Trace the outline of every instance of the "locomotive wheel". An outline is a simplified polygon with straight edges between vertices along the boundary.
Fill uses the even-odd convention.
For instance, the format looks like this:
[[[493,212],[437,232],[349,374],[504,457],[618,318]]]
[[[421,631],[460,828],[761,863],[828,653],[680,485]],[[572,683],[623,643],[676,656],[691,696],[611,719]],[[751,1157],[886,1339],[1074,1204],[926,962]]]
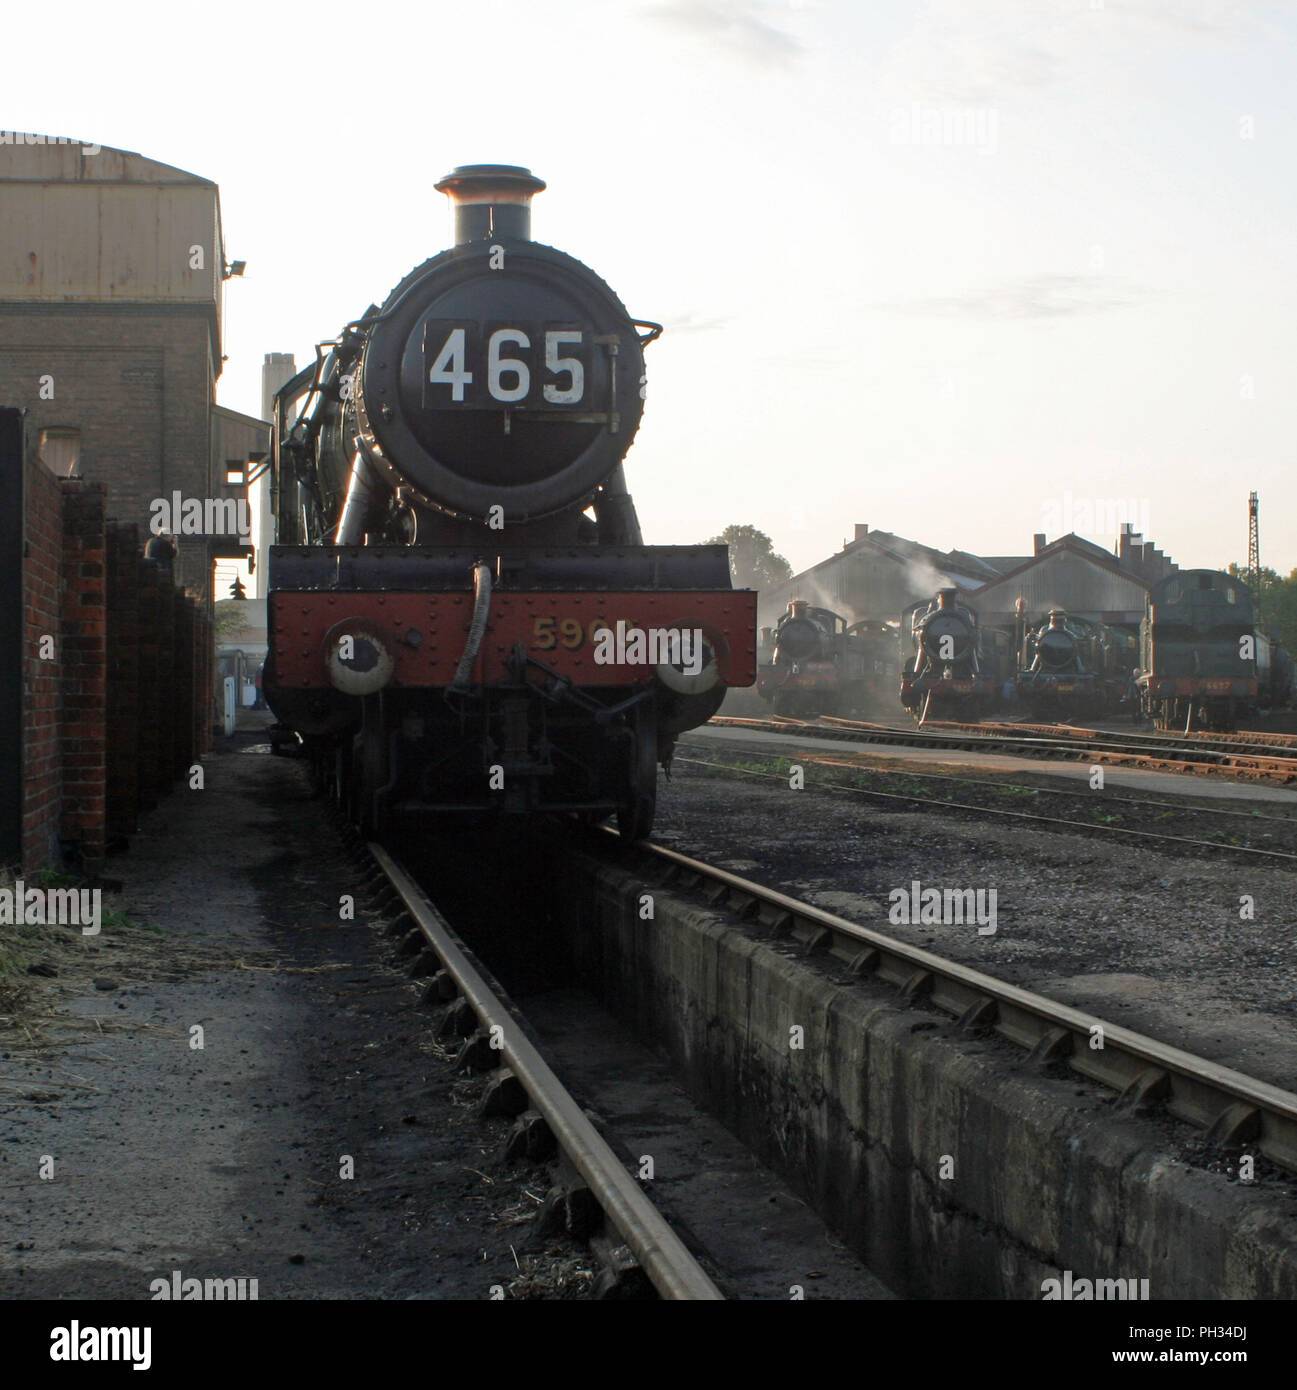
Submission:
[[[655,711],[647,701],[637,707],[634,715],[633,736],[627,762],[628,787],[619,802],[617,810],[617,824],[620,836],[630,842],[646,838],[651,830],[656,810],[657,744]]]

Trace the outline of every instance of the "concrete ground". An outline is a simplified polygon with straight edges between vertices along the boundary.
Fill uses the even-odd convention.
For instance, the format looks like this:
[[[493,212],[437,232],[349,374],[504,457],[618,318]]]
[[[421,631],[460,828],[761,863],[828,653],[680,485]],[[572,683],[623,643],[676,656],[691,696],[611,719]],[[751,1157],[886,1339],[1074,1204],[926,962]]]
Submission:
[[[116,905],[126,912],[90,939],[63,928],[41,928],[13,944],[19,967],[0,980],[0,1298],[149,1298],[155,1278],[255,1278],[260,1298],[488,1298],[494,1284],[517,1296],[579,1297],[590,1287],[589,1265],[570,1248],[528,1242],[549,1179],[543,1170],[504,1168],[498,1157],[504,1122],[483,1126],[473,1114],[474,1082],[458,1079],[415,1001],[419,987],[387,963],[390,947],[358,910],[355,921],[339,920],[339,895],[357,893],[339,840],[299,761],[271,757],[259,734],[268,717],[245,712],[253,729],[226,741],[204,761],[205,788],[176,791],[145,819],[128,852],[110,859],[107,872],[125,883]]]

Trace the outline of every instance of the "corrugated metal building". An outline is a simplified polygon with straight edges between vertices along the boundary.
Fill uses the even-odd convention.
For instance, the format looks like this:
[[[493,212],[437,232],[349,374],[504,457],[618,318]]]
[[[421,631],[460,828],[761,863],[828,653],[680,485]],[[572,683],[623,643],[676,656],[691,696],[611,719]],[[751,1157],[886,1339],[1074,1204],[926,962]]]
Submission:
[[[867,524],[855,524],[854,537],[841,551],[784,583],[762,591],[759,602],[759,623],[772,626],[791,600],[799,597],[843,614],[850,619],[895,619],[906,606],[933,595],[938,588],[954,585],[966,591],[976,590],[999,573],[982,558],[960,551],[943,552],[885,531],[871,530]]]
[[[221,369],[222,286],[226,269],[218,189],[211,181],[128,152],[5,132],[0,140],[0,402],[25,409],[28,433],[53,469],[107,483],[114,515],[148,529],[158,499],[236,500],[246,494],[225,484],[226,447],[214,426],[214,391]],[[186,584],[209,597],[213,555],[237,546],[239,539],[180,533],[179,573]],[[268,449],[268,430],[262,425],[260,449]]]
[[[908,606],[932,597],[940,587],[956,586],[985,626],[1014,626],[1017,599],[1022,598],[1028,617],[1043,616],[1052,607],[1111,624],[1137,625],[1143,615],[1147,587],[1178,567],[1125,523],[1115,554],[1072,533],[1047,543],[1045,534],[1035,534],[1033,555],[981,557],[959,550],[942,552],[896,535],[857,524],[853,541],[819,564],[760,595],[760,624],[771,626],[793,598],[801,598],[844,614],[849,620],[898,618]]]
[[[970,600],[984,626],[1013,626],[1017,601],[1022,599],[1028,619],[1043,617],[1052,607],[1113,625],[1137,626],[1144,613],[1148,586],[1176,568],[1160,551],[1127,528],[1122,532],[1117,555],[1072,533],[1047,544],[1044,535],[1035,536],[1036,553],[977,590]]]

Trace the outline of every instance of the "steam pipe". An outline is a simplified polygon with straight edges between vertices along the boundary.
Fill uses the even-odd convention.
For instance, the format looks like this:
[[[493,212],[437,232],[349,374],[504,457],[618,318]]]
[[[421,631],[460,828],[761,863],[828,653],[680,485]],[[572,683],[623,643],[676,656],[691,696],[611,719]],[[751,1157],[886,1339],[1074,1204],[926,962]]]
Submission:
[[[633,501],[627,489],[623,464],[619,463],[601,486],[596,508],[600,526],[600,540],[602,544],[643,545],[642,533]]]
[[[358,449],[353,459],[347,493],[334,538],[334,545],[339,546],[364,544],[367,517],[372,494],[372,471],[365,453]]]
[[[491,585],[491,569],[486,563],[480,561],[474,564],[474,606],[465,648],[457,667],[450,689],[460,692],[466,688],[484,636],[490,607]]]

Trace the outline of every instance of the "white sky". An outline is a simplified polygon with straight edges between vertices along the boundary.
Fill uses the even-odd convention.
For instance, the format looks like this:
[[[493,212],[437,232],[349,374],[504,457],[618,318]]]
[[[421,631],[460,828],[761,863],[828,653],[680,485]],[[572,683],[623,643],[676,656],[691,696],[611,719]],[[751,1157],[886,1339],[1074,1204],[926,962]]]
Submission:
[[[261,355],[291,350],[299,361],[450,239],[448,205],[431,185],[454,165],[480,161],[525,164],[550,184],[533,205],[533,235],[584,259],[614,287],[633,316],[664,321],[668,332],[648,350],[649,401],[627,472],[649,542],[692,542],[739,521],[762,527],[798,570],[836,550],[858,520],[935,545],[992,554],[1029,553],[1032,532],[1073,529],[1111,547],[1118,505],[1182,566],[1246,560],[1246,494],[1260,491],[1262,560],[1285,573],[1297,566],[1297,196],[1297,6],[1284,0],[666,0],[285,5],[45,6],[38,27],[50,61],[8,64],[0,127],[80,137],[173,164],[219,182],[228,257],[248,261],[246,277],[227,284],[224,405],[259,414]]]

